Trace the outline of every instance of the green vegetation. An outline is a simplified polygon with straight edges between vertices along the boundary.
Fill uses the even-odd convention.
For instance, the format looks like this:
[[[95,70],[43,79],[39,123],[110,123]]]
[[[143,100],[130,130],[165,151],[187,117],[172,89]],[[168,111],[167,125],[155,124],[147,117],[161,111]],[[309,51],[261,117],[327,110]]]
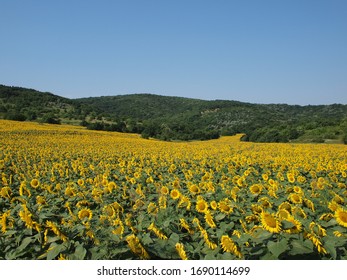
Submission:
[[[7,119],[22,121],[26,120],[53,123],[60,123],[81,124],[89,129],[139,133],[145,138],[155,138],[168,141],[173,140],[203,140],[217,138],[221,135],[233,135],[237,133],[245,133],[244,141],[263,142],[322,142],[347,143],[347,105],[335,104],[331,105],[305,106],[278,104],[255,104],[232,101],[216,100],[210,101],[178,97],[169,97],[150,94],[141,94],[110,96],[76,99],[69,99],[48,93],[39,92],[35,90],[16,87],[0,86],[0,117]]]

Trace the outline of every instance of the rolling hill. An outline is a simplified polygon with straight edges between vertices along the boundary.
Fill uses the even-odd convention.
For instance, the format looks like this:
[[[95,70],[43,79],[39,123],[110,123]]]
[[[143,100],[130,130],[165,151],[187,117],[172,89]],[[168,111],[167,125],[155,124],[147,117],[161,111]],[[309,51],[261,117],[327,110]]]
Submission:
[[[335,142],[340,143],[347,140],[347,105],[338,104],[311,106],[305,106],[281,104],[257,104],[223,100],[216,100],[210,101],[178,97],[172,97],[149,94],[138,94],[95,97],[76,99],[68,99],[49,93],[45,93],[30,89],[0,85],[0,118],[25,121],[24,120],[59,123],[81,124],[91,129],[141,133],[144,138],[152,137],[164,140],[188,140],[217,138],[221,135],[232,135],[236,133],[245,133],[244,141],[265,142]]]

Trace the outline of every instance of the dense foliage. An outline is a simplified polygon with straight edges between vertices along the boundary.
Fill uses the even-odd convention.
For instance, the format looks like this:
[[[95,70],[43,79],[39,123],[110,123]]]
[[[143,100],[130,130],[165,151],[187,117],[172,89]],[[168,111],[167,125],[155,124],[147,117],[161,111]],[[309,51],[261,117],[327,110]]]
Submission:
[[[294,106],[283,104],[256,104],[218,100],[210,101],[177,97],[168,97],[149,94],[140,94],[86,98],[72,100],[51,94],[23,88],[0,86],[0,116],[6,119],[22,121],[27,120],[34,120],[39,122],[81,124],[89,129],[124,132],[139,133],[145,138],[155,138],[165,140],[205,140],[238,133],[246,134],[242,141],[263,142],[322,142],[331,141],[340,143],[347,142],[347,105]]]
[[[0,259],[347,259],[347,149],[345,145],[311,144],[251,143],[239,142],[240,135],[207,141],[179,142],[169,142],[142,139],[136,134],[113,133],[87,130],[81,127],[0,120],[0,168],[2,179],[0,183]]]

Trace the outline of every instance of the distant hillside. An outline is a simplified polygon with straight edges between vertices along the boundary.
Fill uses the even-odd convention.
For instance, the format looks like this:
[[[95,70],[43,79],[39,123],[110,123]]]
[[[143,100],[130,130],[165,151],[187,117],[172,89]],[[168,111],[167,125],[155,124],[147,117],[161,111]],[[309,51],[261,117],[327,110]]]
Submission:
[[[141,131],[145,137],[154,137],[166,140],[175,138],[186,140],[213,137],[217,135],[232,135],[236,133],[246,133],[245,141],[259,142],[286,142],[290,141],[311,142],[323,142],[328,139],[337,142],[342,142],[347,130],[347,105],[338,104],[314,106],[304,106],[280,104],[255,104],[221,100],[209,101],[177,97],[171,97],[148,94],[136,94],[132,95],[110,96],[78,99],[78,101],[101,111],[111,119],[120,119],[137,124],[141,123],[144,127]]]
[[[26,120],[53,123],[60,123],[63,119],[65,121],[74,119],[79,123],[83,115],[80,104],[73,100],[65,98],[46,92],[40,92],[33,89],[30,89],[18,87],[12,87],[0,85],[0,118],[22,121]]]
[[[333,142],[340,143],[347,140],[347,105],[338,104],[314,106],[297,106],[282,104],[257,104],[220,100],[210,101],[178,97],[171,97],[148,94],[139,94],[72,99],[68,99],[49,93],[43,93],[35,90],[15,87],[0,86],[0,114],[1,118],[59,123],[68,123],[81,124],[91,129],[141,133],[144,138],[151,137],[166,140],[181,140],[208,139],[217,138],[221,135],[232,135],[236,133],[245,133],[244,141],[263,142]]]

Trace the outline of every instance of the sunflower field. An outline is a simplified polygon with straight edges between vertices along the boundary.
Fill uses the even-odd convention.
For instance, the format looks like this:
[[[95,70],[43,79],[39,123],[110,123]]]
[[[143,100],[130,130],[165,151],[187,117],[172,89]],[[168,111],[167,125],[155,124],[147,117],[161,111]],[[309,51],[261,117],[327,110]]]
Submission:
[[[94,131],[88,131],[81,127],[0,120],[0,167],[1,173],[0,196],[0,259],[196,259],[347,259],[347,146],[330,144],[268,144],[239,142],[241,135],[220,138],[216,140],[189,142],[167,142],[142,139],[139,135]]]

